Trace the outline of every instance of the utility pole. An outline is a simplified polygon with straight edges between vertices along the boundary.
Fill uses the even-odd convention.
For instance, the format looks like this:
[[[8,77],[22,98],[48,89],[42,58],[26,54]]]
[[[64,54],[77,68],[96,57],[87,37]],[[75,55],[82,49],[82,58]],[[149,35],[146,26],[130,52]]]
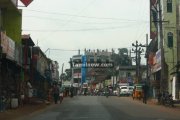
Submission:
[[[148,86],[150,85],[149,76],[149,69],[148,60],[148,56],[146,56],[146,70],[147,68],[146,75],[146,79]],[[146,34],[146,47],[145,45],[146,49],[146,55],[148,51],[147,52],[148,46],[148,34]]]
[[[138,83],[141,79],[140,74],[140,65],[141,57],[140,56],[143,51],[142,47],[141,49],[142,45],[143,44],[139,44],[137,40],[135,44],[133,42],[132,45],[133,46],[135,47],[135,51],[134,49],[131,50],[135,52],[136,56],[135,55],[136,67],[136,78]]]
[[[161,55],[161,72],[160,87],[160,91],[161,93],[164,89],[165,90],[166,85],[165,76],[164,71],[165,73],[165,69],[164,64],[165,66],[164,56],[163,41],[163,37],[162,22],[162,13],[161,4],[161,0],[159,0],[159,35],[160,43],[160,47],[161,53],[160,51]]]

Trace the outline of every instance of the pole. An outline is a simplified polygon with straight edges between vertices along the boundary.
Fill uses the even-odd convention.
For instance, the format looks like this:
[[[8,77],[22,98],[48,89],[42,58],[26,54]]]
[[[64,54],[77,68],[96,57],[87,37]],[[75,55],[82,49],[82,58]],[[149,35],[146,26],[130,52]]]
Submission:
[[[146,74],[146,80],[148,85],[150,84],[149,77],[148,79],[149,73],[148,69],[149,70],[148,60],[148,56],[146,56],[146,69],[147,67]],[[146,55],[148,51],[147,52],[148,46],[148,34],[146,34]]]
[[[135,48],[136,55],[136,79],[138,79],[138,58],[137,51],[138,44],[137,40],[135,45],[136,49]],[[139,82],[138,80],[136,81]]]
[[[62,65],[62,75],[63,73],[64,62]]]
[[[160,44],[161,54],[161,72],[160,87],[160,92],[163,92],[165,90],[166,84],[165,86],[166,83],[164,82],[166,82],[164,78],[164,74],[165,76],[164,71],[165,71],[164,68],[164,61],[165,63],[164,59],[164,55],[163,42],[163,38],[162,23],[162,13],[161,4],[161,0],[159,0],[159,31],[160,37],[159,35],[160,40]]]

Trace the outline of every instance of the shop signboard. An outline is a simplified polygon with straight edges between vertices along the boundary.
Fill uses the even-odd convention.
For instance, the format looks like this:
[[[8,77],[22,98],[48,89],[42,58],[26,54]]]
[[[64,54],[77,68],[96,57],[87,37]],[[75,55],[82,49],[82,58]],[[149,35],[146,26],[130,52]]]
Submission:
[[[74,73],[73,76],[73,78],[81,78],[81,73]]]
[[[2,53],[7,53],[8,49],[8,41],[6,35],[6,33],[5,32],[1,32],[1,41]]]
[[[7,56],[9,59],[14,60],[15,58],[15,42],[9,37],[7,37],[8,43]]]

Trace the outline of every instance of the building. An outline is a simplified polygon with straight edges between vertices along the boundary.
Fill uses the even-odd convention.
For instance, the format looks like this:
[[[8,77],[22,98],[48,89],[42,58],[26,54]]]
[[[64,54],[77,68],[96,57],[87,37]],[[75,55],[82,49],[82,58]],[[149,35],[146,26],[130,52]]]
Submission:
[[[173,87],[173,81],[175,80],[176,74],[171,74],[176,71],[175,67],[177,64],[178,58],[177,45],[178,41],[177,36],[177,25],[176,27],[177,20],[176,16],[179,15],[176,13],[178,13],[176,8],[177,0],[159,0],[152,0],[150,1],[151,5],[150,9],[151,13],[151,20],[150,26],[151,24],[150,33],[150,38],[152,39],[149,45],[148,50],[148,54],[149,58],[148,59],[150,67],[151,74],[149,75],[150,79],[153,90],[153,96],[156,97],[158,92],[166,91],[170,91],[168,92],[172,94],[175,88],[175,84]]]
[[[22,17],[22,10],[18,9],[16,5],[17,1],[18,0],[1,0],[0,3],[0,50],[0,96],[3,94],[5,94],[9,100],[10,96],[7,95],[13,94],[13,98],[14,97],[20,93],[20,83],[22,76],[21,72],[22,68],[22,56],[21,37]],[[7,106],[8,108],[11,106]]]

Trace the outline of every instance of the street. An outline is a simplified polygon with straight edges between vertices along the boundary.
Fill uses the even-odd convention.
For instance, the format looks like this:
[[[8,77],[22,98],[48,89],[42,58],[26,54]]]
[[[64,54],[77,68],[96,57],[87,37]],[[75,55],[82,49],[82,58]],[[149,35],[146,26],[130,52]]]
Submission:
[[[180,118],[179,110],[171,108],[158,105],[147,104],[143,104],[141,101],[137,100],[132,100],[131,97],[121,97],[111,96],[107,98],[104,96],[76,96],[72,98],[65,98],[65,99],[62,104],[58,104],[45,111],[24,119],[33,120],[179,120]]]

